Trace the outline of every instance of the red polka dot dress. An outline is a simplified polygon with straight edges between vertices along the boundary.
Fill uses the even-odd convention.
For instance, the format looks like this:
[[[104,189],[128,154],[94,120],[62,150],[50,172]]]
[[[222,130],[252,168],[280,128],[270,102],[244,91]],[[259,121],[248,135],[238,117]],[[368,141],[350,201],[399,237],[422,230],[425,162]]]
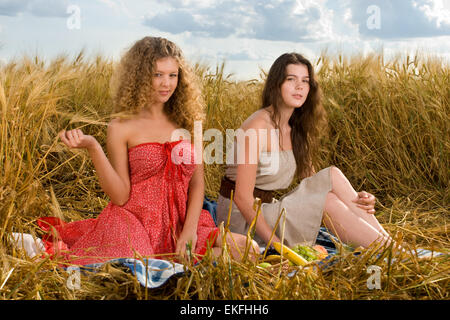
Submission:
[[[130,170],[131,188],[129,201],[121,207],[110,202],[97,218],[65,223],[58,218],[50,217],[38,219],[38,225],[47,232],[42,239],[49,254],[53,255],[57,254],[62,255],[72,263],[82,265],[103,262],[115,258],[133,258],[137,255],[155,258],[168,258],[162,254],[175,253],[176,240],[181,232],[184,224],[187,208],[189,182],[196,167],[194,160],[194,148],[190,142],[183,140],[174,142],[160,143],[144,143],[128,149]],[[208,210],[202,210],[198,223],[196,253],[201,255],[205,253],[207,245],[212,245],[218,234],[218,230]]]

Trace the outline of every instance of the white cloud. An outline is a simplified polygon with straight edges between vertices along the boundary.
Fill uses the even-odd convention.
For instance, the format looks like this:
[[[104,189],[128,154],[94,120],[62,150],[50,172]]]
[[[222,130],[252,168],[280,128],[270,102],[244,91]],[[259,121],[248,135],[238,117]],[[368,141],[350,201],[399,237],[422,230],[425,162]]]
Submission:
[[[71,4],[69,4],[68,0],[0,0],[0,15],[9,16],[15,16],[19,14],[25,13],[29,13],[36,16],[43,17],[67,17],[67,7]]]
[[[442,10],[438,10],[438,1],[434,0],[412,0],[406,1],[376,0],[359,0],[349,2],[352,12],[352,21],[359,26],[360,35],[365,38],[400,39],[422,37],[428,37],[446,35],[450,35],[450,19],[448,19],[442,14]],[[379,8],[380,16],[380,28],[368,28],[367,22],[371,15],[367,13],[368,7],[374,5]]]
[[[437,28],[445,27],[447,24],[447,28],[450,24],[450,0],[435,0],[430,3],[423,4],[420,8],[431,21],[436,21]]]
[[[244,48],[236,48],[233,50],[221,51],[221,50],[216,53],[216,54],[219,59],[223,59],[228,61],[232,60],[247,61],[256,61],[261,60],[262,56],[257,53],[257,51],[256,47],[248,47]]]
[[[120,15],[124,15],[129,18],[135,18],[135,17],[131,12],[126,4],[121,0],[97,0],[102,3],[111,9],[117,14]]]
[[[29,1],[17,0],[0,0],[0,15],[9,16],[15,16],[20,12],[22,12],[27,8]]]
[[[323,0],[295,0],[273,1],[268,3],[255,0],[246,1],[232,0],[208,1],[199,2],[176,0],[165,2],[173,7],[161,13],[146,18],[144,24],[159,30],[176,34],[184,32],[188,32],[205,37],[225,38],[231,36],[264,40],[279,41],[315,41],[329,38],[332,33],[332,12],[325,7]]]
[[[186,8],[190,7],[201,8],[205,8],[213,6],[216,1],[214,0],[165,0],[165,2],[175,8],[179,8],[182,7]]]
[[[449,28],[450,0],[242,0],[95,0],[0,0],[1,29],[0,56],[6,60],[18,54],[38,52],[47,58],[66,52],[76,54],[83,48],[90,52],[101,51],[104,55],[117,57],[135,41],[145,36],[162,36],[174,41],[182,48],[190,62],[205,61],[213,66],[226,60],[226,72],[233,72],[240,80],[258,76],[260,67],[267,70],[276,58],[286,52],[297,51],[314,61],[325,48],[331,56],[337,53],[348,54],[379,52],[390,54],[394,52],[412,52],[419,47],[428,53],[450,58],[450,36]],[[64,16],[67,4],[77,4],[81,10],[81,30],[68,30],[65,19],[54,19],[50,17]],[[367,9],[369,4],[379,5],[381,12],[381,30],[367,30],[366,25],[368,16]]]

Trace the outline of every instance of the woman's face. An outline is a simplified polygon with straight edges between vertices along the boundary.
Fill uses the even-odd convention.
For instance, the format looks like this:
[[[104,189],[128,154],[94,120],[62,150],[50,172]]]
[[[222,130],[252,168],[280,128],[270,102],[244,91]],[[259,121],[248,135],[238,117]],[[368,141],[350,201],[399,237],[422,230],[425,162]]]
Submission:
[[[286,68],[286,77],[284,81],[281,86],[281,94],[284,105],[288,107],[293,108],[301,107],[305,102],[309,92],[310,88],[309,80],[310,81],[308,69],[306,65],[300,64],[289,64]]]
[[[153,103],[166,103],[172,95],[177,87],[178,81],[179,65],[175,58],[170,57],[167,57],[156,60],[156,62],[152,80],[153,94]]]

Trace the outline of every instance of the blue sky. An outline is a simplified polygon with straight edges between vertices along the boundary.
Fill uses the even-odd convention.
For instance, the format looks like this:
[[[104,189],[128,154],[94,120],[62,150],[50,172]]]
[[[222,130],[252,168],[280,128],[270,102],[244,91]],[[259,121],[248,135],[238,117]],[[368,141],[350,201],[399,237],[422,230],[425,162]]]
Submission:
[[[331,55],[340,52],[347,54],[366,53],[383,50],[386,55],[413,53],[418,50],[425,54],[443,56],[450,61],[450,0],[220,0],[165,0],[0,0],[0,60],[5,61],[26,54],[50,59],[59,54],[75,55],[84,47],[88,55],[98,53],[116,60],[134,41],[148,35],[165,37],[177,43],[191,62],[206,62],[214,68],[221,61],[226,60],[227,72],[234,73],[237,79],[257,78],[261,68],[267,70],[275,59],[284,52],[295,51],[302,53],[314,61],[325,48]]]

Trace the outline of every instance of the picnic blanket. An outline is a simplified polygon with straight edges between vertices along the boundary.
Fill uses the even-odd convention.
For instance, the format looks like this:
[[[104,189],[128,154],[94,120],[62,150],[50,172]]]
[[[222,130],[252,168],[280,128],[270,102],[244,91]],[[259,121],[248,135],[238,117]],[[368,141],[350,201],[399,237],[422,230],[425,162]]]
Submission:
[[[86,265],[78,267],[76,266],[72,266],[64,269],[73,276],[77,272],[96,272],[107,263],[118,267],[124,267],[134,275],[142,286],[152,289],[161,287],[164,284],[173,276],[180,276],[186,273],[185,268],[182,264],[180,264],[159,259],[148,259],[121,258],[113,259],[106,262]]]
[[[158,288],[165,284],[169,279],[175,276],[182,276],[187,272],[182,264],[159,259],[146,259],[122,258],[117,258],[102,263],[98,263],[80,266],[81,267],[72,266],[64,269],[69,273],[74,274],[77,272],[96,272],[106,264],[124,268],[130,272],[136,277],[138,282],[144,287],[151,289]],[[319,232],[316,243],[325,247],[330,255],[336,254],[337,250],[333,241],[338,240],[322,227]],[[217,225],[216,214],[217,203],[209,198],[205,197],[203,205],[203,209],[208,210]],[[264,251],[265,247],[260,249]]]
[[[185,267],[181,264],[160,259],[141,259],[143,260],[132,258],[116,258],[105,262],[78,266],[71,266],[64,269],[74,277],[79,272],[96,272],[101,269],[104,265],[108,264],[119,267],[123,267],[134,275],[139,283],[144,287],[151,289],[159,288],[171,278],[175,276],[183,276],[186,272]],[[208,210],[217,226],[216,211],[217,203],[209,198],[205,197],[203,205],[203,209]]]
[[[177,263],[159,259],[152,259],[116,258],[105,262],[79,266],[72,266],[63,269],[72,274],[79,272],[97,272],[100,268],[106,264],[124,268],[130,272],[136,277],[138,282],[144,287],[151,289],[159,288],[167,282],[170,278],[184,275],[188,272],[184,265]],[[332,259],[339,253],[336,245],[340,241],[325,228],[321,226],[315,243],[321,245],[328,251],[328,257],[318,262],[317,266],[324,270],[328,269],[338,262],[340,259]],[[208,210],[216,223],[216,211],[217,203],[205,197],[203,207],[203,209]],[[418,249],[415,255],[419,258],[435,257],[444,254],[424,249]],[[265,248],[261,248],[261,252],[264,252]],[[361,252],[356,252],[353,254],[357,255]],[[295,273],[294,271],[291,275],[292,277]]]
[[[87,271],[94,272],[100,269],[103,265],[108,264],[127,268],[137,279],[142,286],[152,289],[161,287],[164,284],[171,278],[175,276],[183,276],[186,272],[185,267],[181,264],[159,259],[142,259],[142,260],[130,258],[119,258],[117,259],[113,259],[106,262],[87,265],[80,267],[70,267],[66,269],[68,272]],[[316,243],[322,245],[328,252],[330,257],[338,252],[334,243],[338,240],[325,229],[326,228],[321,227],[317,237]],[[203,205],[203,209],[208,210],[217,225],[216,214],[217,203],[209,198],[205,197]],[[326,265],[326,261],[322,262],[324,268]],[[261,248],[261,252],[265,250],[265,248]]]

